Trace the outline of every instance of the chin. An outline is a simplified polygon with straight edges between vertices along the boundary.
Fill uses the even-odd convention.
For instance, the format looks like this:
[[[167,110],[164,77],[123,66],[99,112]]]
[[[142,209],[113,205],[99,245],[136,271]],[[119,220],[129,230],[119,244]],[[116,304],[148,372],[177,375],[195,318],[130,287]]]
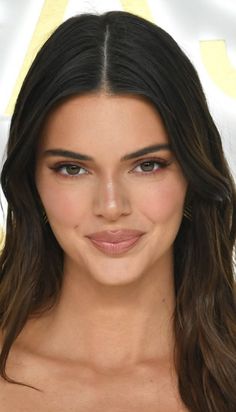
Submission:
[[[92,277],[95,281],[101,285],[108,286],[123,286],[131,284],[139,280],[142,276],[143,275],[139,273],[129,273],[127,276],[127,271],[125,270],[120,272],[114,271],[110,274],[104,275],[104,273],[90,273],[90,277]]]

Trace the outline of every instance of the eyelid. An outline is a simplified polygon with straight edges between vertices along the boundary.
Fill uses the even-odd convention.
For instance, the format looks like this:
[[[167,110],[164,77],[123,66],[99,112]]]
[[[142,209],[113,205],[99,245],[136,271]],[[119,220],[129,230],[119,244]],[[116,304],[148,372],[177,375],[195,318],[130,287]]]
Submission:
[[[144,162],[153,161],[157,162],[158,163],[170,163],[171,161],[172,160],[168,160],[164,158],[158,157],[147,157],[145,158],[139,159],[134,162],[134,164],[139,164]]]
[[[78,161],[74,159],[66,159],[56,162],[55,166],[71,165],[75,165],[86,169],[86,165],[82,163],[84,162],[82,161]],[[133,164],[135,164],[144,161],[151,161],[164,162],[168,162],[170,161],[162,157],[156,157],[152,156],[154,157],[147,157],[139,158],[135,160],[133,160]]]
[[[83,168],[86,168],[86,166],[82,164],[83,163],[75,160],[59,160],[61,161],[57,161],[51,166],[49,167],[54,168],[66,166],[75,166]]]
[[[148,158],[140,159],[134,163],[133,168],[134,168],[147,162],[147,163],[150,162],[156,163],[160,165],[160,168],[164,168],[168,166],[172,163],[173,159],[167,159],[154,157],[150,158],[150,157]],[[148,174],[148,172],[145,173]]]

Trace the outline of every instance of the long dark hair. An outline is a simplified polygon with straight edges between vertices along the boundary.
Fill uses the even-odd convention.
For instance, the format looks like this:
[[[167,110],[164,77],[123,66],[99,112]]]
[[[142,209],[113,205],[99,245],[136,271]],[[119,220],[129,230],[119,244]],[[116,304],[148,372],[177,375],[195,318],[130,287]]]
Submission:
[[[234,183],[222,149],[220,136],[212,118],[197,74],[192,64],[170,35],[160,28],[142,18],[126,12],[112,11],[100,15],[84,14],[71,18],[58,27],[38,53],[27,75],[17,100],[11,123],[6,160],[1,175],[1,184],[8,203],[8,209],[5,244],[0,260],[0,326],[3,332],[3,343],[0,359],[0,373],[3,378],[12,382],[5,372],[7,358],[12,345],[24,326],[28,318],[55,305],[61,289],[63,270],[63,254],[49,226],[44,224],[41,204],[35,185],[35,157],[42,124],[52,108],[70,96],[85,93],[134,94],[144,96],[154,104],[164,123],[174,152],[188,182],[186,205],[191,214],[183,218],[174,246],[174,274],[176,305],[173,318],[176,341],[175,348],[175,366],[178,378],[180,397],[191,412],[236,412],[236,315],[235,286],[233,270],[233,254],[236,232],[236,199]]]

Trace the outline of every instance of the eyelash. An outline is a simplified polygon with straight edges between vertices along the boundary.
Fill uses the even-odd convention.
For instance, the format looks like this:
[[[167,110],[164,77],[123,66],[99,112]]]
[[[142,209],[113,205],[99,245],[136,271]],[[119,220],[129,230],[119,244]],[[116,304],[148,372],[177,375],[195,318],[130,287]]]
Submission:
[[[160,172],[160,170],[165,168],[169,166],[171,162],[166,161],[166,160],[154,158],[150,158],[152,159],[146,159],[142,161],[140,161],[133,167],[135,168],[139,166],[141,166],[146,163],[157,164],[158,164],[158,169],[154,171],[146,172],[145,171],[139,172],[133,172],[139,175],[146,175],[151,176],[149,175],[154,175]],[[62,169],[65,168],[73,166],[77,167],[79,172],[82,169],[87,170],[87,169],[75,163],[64,162],[62,163],[56,164],[55,166],[51,167],[50,168],[56,173],[61,175],[62,177],[67,178],[78,178],[78,177],[83,175],[87,175],[89,173],[75,174],[76,175],[64,174],[62,173]]]

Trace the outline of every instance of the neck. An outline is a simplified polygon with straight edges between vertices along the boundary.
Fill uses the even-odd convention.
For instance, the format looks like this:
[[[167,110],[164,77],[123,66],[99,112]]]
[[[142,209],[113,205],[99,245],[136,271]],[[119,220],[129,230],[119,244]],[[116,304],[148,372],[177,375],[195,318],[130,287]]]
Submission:
[[[142,363],[166,361],[172,359],[174,342],[172,317],[174,311],[175,301],[173,275],[173,264],[167,258],[159,266],[154,268],[134,282],[124,285],[108,285],[100,284],[87,274],[82,274],[70,261],[65,261],[64,280],[61,294],[58,303],[36,329],[31,327],[31,341],[39,337],[41,350],[49,354],[51,348],[54,356],[82,362],[97,370],[104,372],[117,371],[132,368]]]

